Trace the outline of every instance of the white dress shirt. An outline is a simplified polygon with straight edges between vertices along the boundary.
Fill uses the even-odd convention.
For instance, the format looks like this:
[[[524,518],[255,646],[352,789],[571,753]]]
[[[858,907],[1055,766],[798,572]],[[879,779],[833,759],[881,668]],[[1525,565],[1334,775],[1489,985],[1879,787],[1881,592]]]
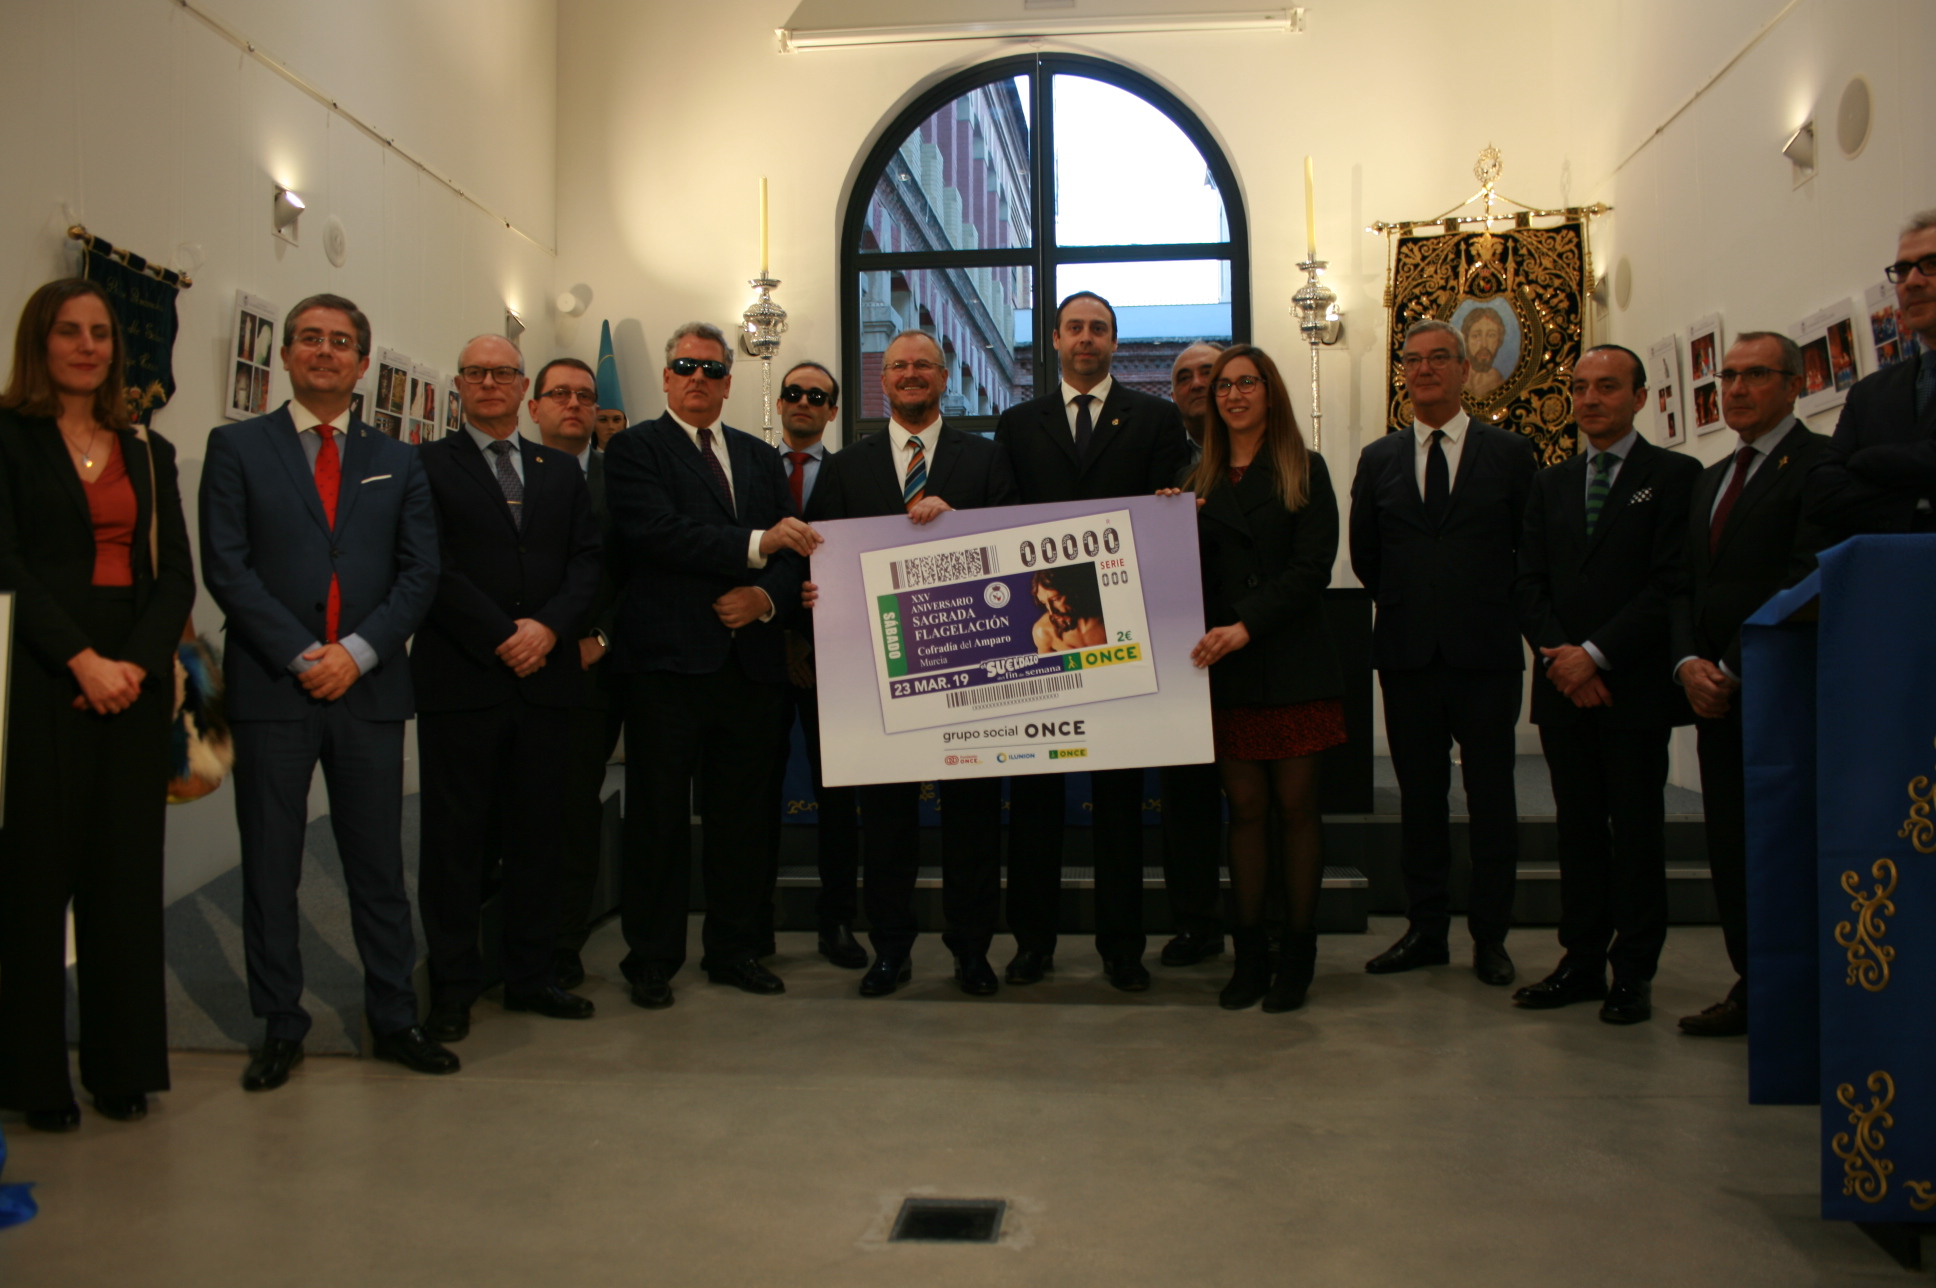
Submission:
[[[513,450],[505,454],[521,485],[525,482],[523,458],[519,442],[521,435],[516,431],[501,440],[483,431],[466,420],[463,424],[463,429],[477,446],[487,465],[495,478],[497,457],[489,448],[492,443],[502,441],[511,443]]]
[[[313,476],[322,441],[315,427],[326,423],[332,426],[338,436],[339,472],[346,445],[341,439],[351,418],[347,410],[329,422],[324,422],[299,401],[292,399],[286,404],[297,431],[298,437]],[[358,635],[351,634],[338,640],[356,663],[361,674],[368,674],[379,660],[374,649]],[[292,673],[299,675],[316,665],[316,661],[308,659],[300,654],[285,667]],[[304,653],[324,647],[322,641],[315,641]]]
[[[912,460],[910,440],[918,434],[921,439],[927,478],[933,478],[939,436],[943,422],[938,418],[920,431],[911,430],[896,419],[891,419],[888,429],[893,445],[897,477],[905,494],[906,481]]]
[[[730,452],[727,448],[721,424],[711,425],[712,453],[719,463],[726,477],[729,496],[736,510],[737,502]],[[759,549],[765,530],[750,531],[747,549],[747,565],[749,569],[764,569],[768,559]],[[699,429],[688,424],[668,408],[668,414],[683,431],[698,451],[705,452],[699,440]],[[758,619],[763,622],[772,620],[777,607],[762,588],[761,593],[766,596],[770,608]]]
[[[808,459],[801,463],[802,478],[801,497],[802,511],[811,497],[822,465],[827,455],[823,439],[817,439],[806,448],[796,448],[783,435],[776,449],[783,463],[783,468],[790,478],[793,471],[793,462],[787,459],[790,454],[797,451],[805,453]]]
[[[1456,483],[1464,438],[1471,422],[1467,414],[1462,408],[1444,425],[1437,431],[1414,419],[1413,427],[1416,438],[1415,463],[1417,484],[1421,498],[1426,494],[1426,471],[1433,433],[1442,431],[1446,437],[1441,445],[1448,472],[1448,496]]]
[[[1093,400],[1089,407],[1093,428],[1099,427],[1099,418],[1102,407],[1113,387],[1113,376],[1105,376],[1095,387],[1088,391]],[[1060,383],[1060,395],[1063,401],[1072,439],[1076,431],[1077,420],[1080,410],[1074,400],[1082,394],[1065,381]]]

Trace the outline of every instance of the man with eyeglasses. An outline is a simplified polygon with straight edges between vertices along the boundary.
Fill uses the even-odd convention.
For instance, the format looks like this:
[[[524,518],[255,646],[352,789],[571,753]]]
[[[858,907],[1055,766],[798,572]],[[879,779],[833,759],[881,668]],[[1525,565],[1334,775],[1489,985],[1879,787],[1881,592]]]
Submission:
[[[242,1075],[244,1089],[261,1092],[283,1085],[301,1059],[311,1020],[305,1008],[298,897],[311,779],[321,763],[364,977],[365,1010],[379,1056],[428,1074],[454,1073],[460,1061],[421,1028],[412,977],[416,955],[401,847],[404,726],[417,707],[405,646],[430,609],[440,575],[437,524],[431,490],[417,452],[350,415],[351,398],[368,365],[372,334],[365,314],[344,297],[324,293],[302,300],[285,319],[281,355],[294,398],[274,413],[211,430],[200,486],[202,579],[226,617],[226,699],[236,755],[233,777],[245,902],[243,933],[251,1008],[267,1025],[266,1039]]]
[[[686,959],[693,785],[698,784],[707,901],[701,966],[710,980],[756,994],[783,994],[785,984],[761,964],[763,911],[772,898],[773,870],[768,859],[773,764],[787,677],[783,625],[799,607],[806,560],[819,538],[797,515],[781,459],[767,443],[721,423],[734,354],[722,330],[694,321],[680,326],[666,342],[663,380],[668,412],[612,438],[607,454],[607,498],[627,578],[619,603],[613,663],[626,678],[626,820],[621,916],[628,954],[622,965],[635,1005],[655,1009],[672,1005],[671,979]]]
[[[1820,525],[1831,543],[1859,533],[1920,533],[1936,531],[1936,208],[1912,215],[1899,240],[1896,260],[1884,272],[1895,285],[1901,329],[1916,337],[1904,359],[1859,381],[1849,391],[1830,447],[1823,453],[1811,473],[1805,502],[1810,519]]]
[[[411,653],[419,704],[417,735],[421,780],[420,901],[427,942],[432,1000],[426,1027],[439,1042],[459,1041],[469,1033],[471,1005],[487,985],[479,931],[490,860],[501,859],[499,960],[505,1009],[560,1019],[589,1019],[594,1004],[557,986],[554,963],[568,791],[562,774],[531,774],[531,766],[564,766],[570,755],[571,720],[585,689],[579,646],[602,572],[601,540],[581,468],[571,456],[530,441],[519,433],[521,403],[529,385],[517,347],[502,335],[482,335],[463,346],[457,365],[463,429],[419,449],[436,503],[443,560],[437,595]]]
[[[946,425],[939,412],[949,376],[939,344],[926,332],[911,329],[894,336],[882,354],[881,384],[892,414],[887,431],[863,438],[826,461],[807,514],[815,521],[905,514],[917,528],[936,523],[950,511],[1016,504],[1017,493],[1006,455],[993,441]],[[999,986],[988,956],[1000,914],[1001,778],[951,778],[940,782],[944,940],[954,957],[954,979],[969,996],[991,996]],[[859,789],[865,836],[865,902],[876,959],[858,987],[863,997],[886,997],[911,979],[911,953],[918,933],[914,903],[919,860],[918,782],[866,785]]]
[[[865,969],[869,958],[851,930],[858,908],[859,831],[856,793],[852,787],[827,788],[822,782],[817,688],[812,650],[810,613],[785,632],[789,681],[785,689],[775,766],[776,785],[784,783],[795,719],[801,724],[812,778],[819,887],[816,908],[819,953],[833,965],[848,969]],[[779,450],[797,513],[805,515],[829,455],[823,443],[824,432],[838,412],[838,384],[828,369],[816,362],[802,362],[786,372],[778,395],[783,435]],[[782,829],[777,814],[771,819],[770,860],[777,868]],[[765,921],[765,935],[771,934],[771,903]]]
[[[1711,879],[1728,954],[1738,978],[1724,1000],[1678,1022],[1684,1032],[1698,1036],[1734,1036],[1747,1032],[1747,944],[1746,814],[1741,710],[1741,624],[1771,596],[1809,573],[1824,542],[1822,531],[1802,513],[1809,473],[1831,441],[1806,429],[1792,412],[1804,386],[1801,353],[1792,338],[1775,332],[1751,331],[1740,334],[1726,355],[1718,378],[1723,418],[1740,438],[1735,452],[1704,470],[1691,501],[1682,585],[1672,607],[1674,673],[1695,712]]]
[[[996,442],[1006,450],[1023,504],[1145,496],[1172,486],[1189,460],[1189,440],[1176,406],[1115,381],[1110,373],[1118,339],[1115,313],[1109,302],[1093,292],[1079,291],[1064,298],[1057,310],[1053,341],[1062,374],[1057,390],[1006,410],[997,423]],[[1145,949],[1142,882],[1144,841],[1142,819],[1144,770],[1120,769],[1091,772],[1096,943],[1109,984],[1122,991],[1147,991],[1151,979],[1141,960]],[[1058,773],[1015,776],[1010,785],[1008,917],[1018,948],[1004,975],[1010,984],[1034,984],[1052,970],[1061,900],[1061,876],[1067,779]]]
[[[1524,651],[1511,601],[1518,545],[1537,461],[1531,443],[1523,435],[1470,420],[1460,400],[1471,373],[1463,336],[1446,322],[1422,318],[1408,326],[1400,360],[1414,419],[1410,431],[1391,433],[1363,449],[1352,486],[1348,541],[1353,569],[1376,602],[1372,663],[1378,669],[1392,766],[1401,790],[1401,860],[1408,900],[1409,929],[1394,945],[1365,964],[1369,973],[1393,973],[1449,962],[1451,855],[1448,797],[1452,743],[1459,746],[1470,821],[1471,878],[1467,916],[1476,977],[1495,987],[1510,984],[1515,972],[1504,943],[1512,918],[1519,841],[1515,786],[1516,728],[1523,696]]]
[[[563,771],[566,800],[557,933],[553,965],[556,984],[567,991],[585,980],[581,955],[594,913],[610,910],[593,907],[600,867],[604,819],[603,792],[608,766],[622,728],[623,705],[611,666],[603,664],[610,651],[617,589],[623,578],[608,550],[586,623],[576,643],[576,664],[585,674],[580,701],[570,712],[570,752]],[[611,536],[602,450],[595,443],[594,417],[601,413],[595,375],[589,366],[576,358],[559,358],[539,369],[527,408],[545,446],[578,462],[585,475],[592,515],[604,544]],[[568,652],[560,650],[559,665],[573,664]]]

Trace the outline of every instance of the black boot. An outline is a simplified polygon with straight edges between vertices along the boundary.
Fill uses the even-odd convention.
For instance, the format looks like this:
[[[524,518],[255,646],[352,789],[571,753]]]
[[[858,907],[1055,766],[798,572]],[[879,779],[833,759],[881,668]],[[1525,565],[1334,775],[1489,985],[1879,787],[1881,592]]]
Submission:
[[[1304,1005],[1309,987],[1314,977],[1317,939],[1315,931],[1289,931],[1284,938],[1280,962],[1269,990],[1263,1001],[1263,1011],[1274,1013],[1296,1010]]]
[[[1236,927],[1231,935],[1234,952],[1234,970],[1230,981],[1220,992],[1220,1004],[1224,1009],[1241,1010],[1254,1005],[1266,994],[1270,984],[1270,969],[1266,936],[1263,926]]]

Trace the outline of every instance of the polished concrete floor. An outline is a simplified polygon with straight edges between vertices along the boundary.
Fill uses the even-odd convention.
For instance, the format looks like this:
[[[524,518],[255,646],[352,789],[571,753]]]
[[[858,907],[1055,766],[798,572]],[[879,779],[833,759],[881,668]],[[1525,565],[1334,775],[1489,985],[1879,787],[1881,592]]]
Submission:
[[[1376,918],[1371,936],[1327,936],[1310,1007],[1288,1016],[1219,1011],[1222,964],[1157,972],[1155,990],[1134,998],[1107,989],[1088,944],[1065,941],[1053,982],[977,1001],[954,991],[939,941],[923,939],[913,986],[884,1001],[854,997],[855,976],[812,957],[810,935],[781,937],[786,998],[753,998],[681,973],[670,1011],[635,1010],[616,983],[619,937],[608,925],[587,954],[599,1016],[586,1024],[549,1021],[479,1003],[460,1075],[437,1079],[346,1057],[314,1058],[279,1092],[241,1093],[242,1056],[178,1054],[173,1089],[138,1126],[88,1116],[75,1136],[39,1137],[9,1118],[7,1180],[36,1180],[42,1215],[0,1235],[0,1285],[53,1285],[442,1285],[1188,1285],[1847,1285],[1916,1282],[1853,1228],[1816,1219],[1816,1110],[1745,1104],[1745,1041],[1685,1039],[1672,1019],[1717,999],[1725,973],[1717,929],[1673,930],[1649,1025],[1616,1030],[1586,1008],[1523,1014],[1458,966],[1374,979],[1360,965],[1402,925]],[[888,1245],[890,1218],[906,1195],[1008,1199],[1000,1246]],[[1523,979],[1545,973],[1556,956],[1549,930],[1513,936]]]

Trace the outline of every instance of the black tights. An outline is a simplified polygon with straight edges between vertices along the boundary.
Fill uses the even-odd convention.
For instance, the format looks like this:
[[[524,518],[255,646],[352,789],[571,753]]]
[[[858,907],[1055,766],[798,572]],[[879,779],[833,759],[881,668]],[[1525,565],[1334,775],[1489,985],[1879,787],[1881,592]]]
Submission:
[[[1314,754],[1290,759],[1254,761],[1220,757],[1217,762],[1229,807],[1230,868],[1239,927],[1254,927],[1263,922],[1271,864],[1268,831],[1273,803],[1281,820],[1284,894],[1291,931],[1313,931],[1323,872],[1323,835],[1318,793],[1320,756]]]

